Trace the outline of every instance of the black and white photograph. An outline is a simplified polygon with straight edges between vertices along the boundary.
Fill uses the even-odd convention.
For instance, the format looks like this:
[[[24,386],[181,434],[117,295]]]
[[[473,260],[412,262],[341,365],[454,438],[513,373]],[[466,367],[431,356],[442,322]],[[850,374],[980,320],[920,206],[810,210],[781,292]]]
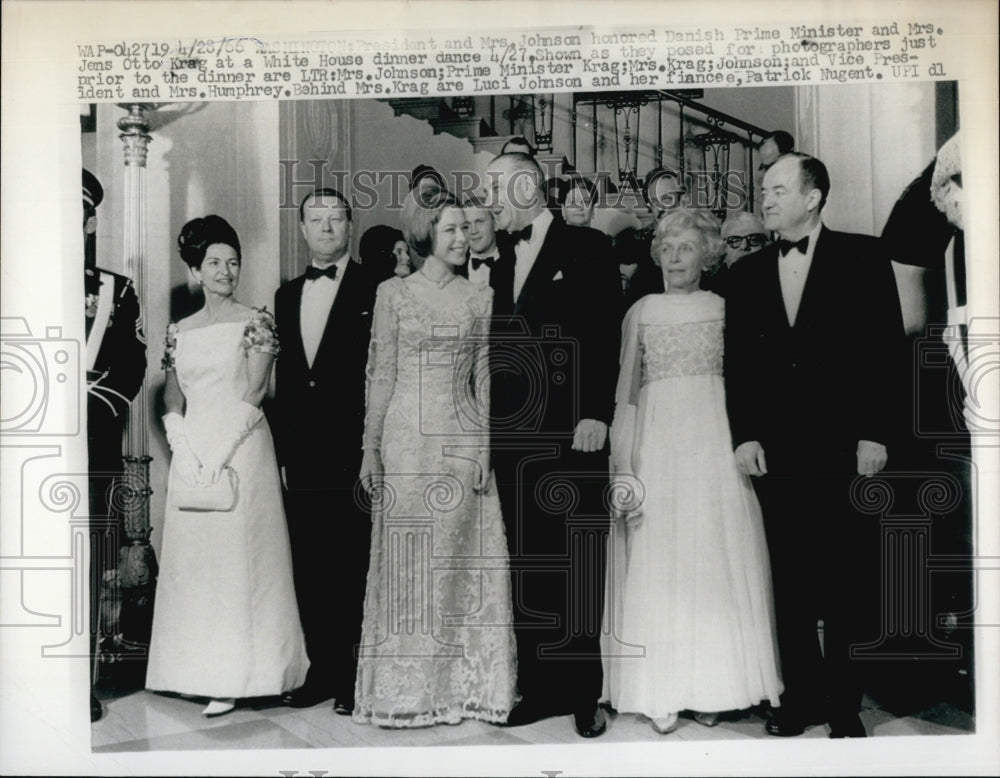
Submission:
[[[763,3],[753,16],[670,18],[681,5],[637,3],[620,17],[583,4],[595,22],[507,14],[532,4],[412,3],[385,27],[355,8],[343,21],[288,19],[266,38],[268,2],[183,36],[136,22],[134,33],[58,35],[72,59],[49,126],[23,121],[17,98],[4,99],[26,151],[4,147],[3,377],[3,517],[3,737],[21,735],[12,771],[68,771],[111,774],[578,774],[989,773],[996,765],[996,578],[997,302],[995,141],[995,9],[967,1],[967,18],[859,4],[839,19],[822,3],[791,19]],[[5,48],[5,82],[25,104],[26,47]],[[50,213],[30,240],[24,190]],[[974,17],[992,34],[992,71],[984,73]],[[25,152],[59,173],[57,186],[29,176]],[[12,18],[34,35],[39,15],[22,2]],[[59,756],[37,749],[67,727]],[[470,17],[478,7],[500,13],[493,25]]]

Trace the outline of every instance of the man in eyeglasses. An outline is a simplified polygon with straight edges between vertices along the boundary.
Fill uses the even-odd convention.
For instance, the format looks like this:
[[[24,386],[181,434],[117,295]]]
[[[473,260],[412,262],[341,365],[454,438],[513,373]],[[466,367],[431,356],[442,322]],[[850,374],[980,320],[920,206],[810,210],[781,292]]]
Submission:
[[[728,269],[740,259],[765,247],[770,242],[762,221],[757,215],[746,211],[737,211],[728,214],[721,228],[721,234],[725,243],[725,265]]]

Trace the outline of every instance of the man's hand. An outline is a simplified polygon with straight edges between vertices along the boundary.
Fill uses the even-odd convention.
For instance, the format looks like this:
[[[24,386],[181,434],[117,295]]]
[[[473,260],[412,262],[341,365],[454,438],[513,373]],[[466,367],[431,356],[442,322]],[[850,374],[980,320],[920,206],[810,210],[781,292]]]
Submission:
[[[859,475],[872,476],[885,468],[888,458],[886,447],[879,443],[860,439],[857,450],[857,471]]]
[[[739,445],[734,451],[738,470],[741,474],[759,477],[767,473],[766,463],[764,451],[759,441],[748,441]]]
[[[574,450],[588,453],[603,450],[607,437],[607,425],[603,422],[592,419],[582,419],[578,424],[575,430],[572,448]]]

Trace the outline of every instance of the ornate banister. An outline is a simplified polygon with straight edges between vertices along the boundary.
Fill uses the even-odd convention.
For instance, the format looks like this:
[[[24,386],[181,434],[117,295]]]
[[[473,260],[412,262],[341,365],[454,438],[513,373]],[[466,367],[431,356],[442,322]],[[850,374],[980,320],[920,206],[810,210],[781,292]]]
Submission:
[[[676,104],[678,118],[676,168],[682,180],[688,180],[692,172],[686,154],[689,144],[702,152],[706,190],[709,200],[705,205],[721,216],[725,213],[730,164],[734,156],[730,152],[732,146],[737,145],[744,147],[746,208],[752,211],[754,204],[753,165],[753,148],[769,131],[747,121],[702,104],[693,98],[702,96],[701,90],[686,92],[663,90],[620,92],[581,92],[573,95],[573,105],[570,115],[573,126],[573,164],[577,159],[576,127],[581,105],[590,105],[592,120],[591,132],[593,136],[592,161],[593,173],[599,173],[598,108],[603,106],[613,113],[613,120],[606,120],[615,135],[618,179],[624,189],[640,189],[647,171],[639,171],[639,145],[644,139],[639,120],[638,106],[654,105],[657,112],[655,139],[648,143],[653,163],[650,169],[664,167],[663,105],[669,103]],[[699,116],[698,122],[708,125],[708,130],[689,139],[685,136],[692,123],[692,115]],[[619,128],[619,115],[624,115],[623,128]],[[634,124],[628,120],[634,115]]]

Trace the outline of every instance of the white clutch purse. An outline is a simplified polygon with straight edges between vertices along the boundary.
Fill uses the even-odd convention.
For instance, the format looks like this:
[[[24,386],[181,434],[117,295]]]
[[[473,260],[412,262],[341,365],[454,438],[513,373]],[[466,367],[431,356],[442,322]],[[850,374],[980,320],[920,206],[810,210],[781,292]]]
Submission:
[[[226,466],[215,484],[208,486],[191,486],[185,485],[179,488],[174,488],[172,497],[175,506],[178,510],[200,512],[227,512],[233,510],[237,501],[239,481],[237,472],[230,466]]]

